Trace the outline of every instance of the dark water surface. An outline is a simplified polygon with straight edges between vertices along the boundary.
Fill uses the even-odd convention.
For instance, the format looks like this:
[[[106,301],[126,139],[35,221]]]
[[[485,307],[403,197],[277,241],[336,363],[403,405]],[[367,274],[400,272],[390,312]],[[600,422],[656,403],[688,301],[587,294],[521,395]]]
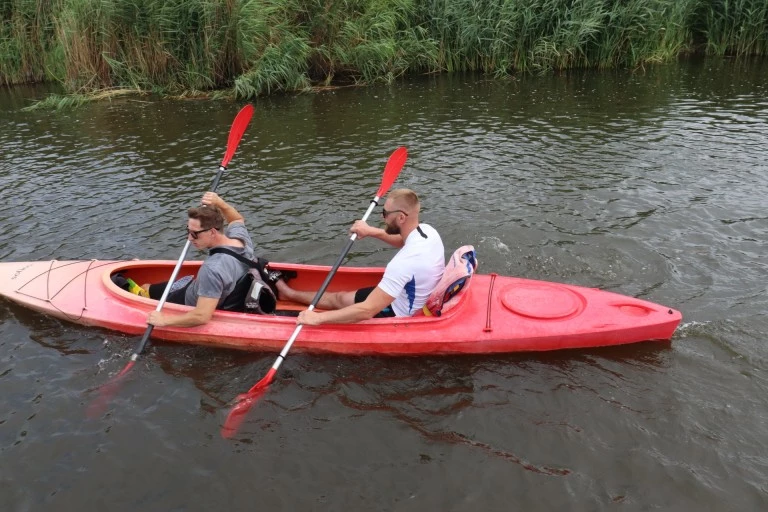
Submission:
[[[0,300],[0,511],[105,510],[115,511],[286,510],[470,511],[483,510],[763,510],[768,509],[768,243],[768,62],[707,61],[634,72],[590,73],[496,81],[471,76],[429,77],[400,84],[258,100],[253,120],[218,190],[244,214],[262,252],[273,260],[331,264],[347,240],[346,229],[368,206],[389,153],[405,144],[411,155],[398,183],[422,193],[425,220],[438,228],[449,251],[468,242],[477,247],[482,270],[603,288],[678,308],[685,318],[671,343],[648,343],[610,349],[485,357],[361,358],[292,354],[235,441],[218,436],[228,401],[263,377],[276,356],[154,343],[100,419],[85,419],[94,389],[123,367],[138,338],[64,323]],[[145,98],[121,99],[63,112],[21,112],[39,90],[4,89],[0,91],[0,227],[0,260],[177,258],[184,244],[185,213],[208,187],[223,156],[229,126],[242,104],[205,101],[156,102]],[[393,253],[372,240],[356,242],[350,262],[355,265],[383,265]]]

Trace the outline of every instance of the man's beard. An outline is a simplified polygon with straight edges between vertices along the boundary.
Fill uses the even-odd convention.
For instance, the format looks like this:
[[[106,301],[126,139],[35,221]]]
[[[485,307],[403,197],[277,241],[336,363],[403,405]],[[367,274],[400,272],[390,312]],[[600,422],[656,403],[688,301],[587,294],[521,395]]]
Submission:
[[[387,234],[394,235],[399,235],[401,232],[400,227],[396,225],[385,224],[385,231]]]

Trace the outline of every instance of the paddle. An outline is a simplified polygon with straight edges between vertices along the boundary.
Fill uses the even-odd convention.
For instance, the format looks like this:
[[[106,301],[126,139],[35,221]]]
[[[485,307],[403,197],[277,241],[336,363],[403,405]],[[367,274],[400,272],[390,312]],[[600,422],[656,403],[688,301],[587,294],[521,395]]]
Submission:
[[[302,328],[303,324],[298,324],[276,360],[264,378],[259,381],[246,393],[238,395],[235,400],[237,402],[229,413],[221,430],[222,437],[230,438],[236,434],[246,415],[255,401],[263,395],[269,385],[273,380],[276,373]],[[392,153],[388,160],[383,173],[381,184],[362,219],[364,222],[369,217],[381,197],[385,195],[399,174],[407,158],[407,151],[405,147],[400,147]],[[324,293],[330,282],[357,238],[357,234],[352,234],[349,240],[308,307],[310,311],[314,309]]]
[[[214,179],[210,190],[215,192],[221,178],[234,154],[254,112],[254,107],[249,103],[239,111],[234,120],[230,130],[225,154]],[[133,352],[127,365],[112,379],[100,388],[100,398],[89,407],[89,416],[99,415],[104,406],[116,390],[116,384],[130,371],[145,348],[154,327],[153,325],[148,324],[143,336]],[[187,241],[168,281],[160,300],[154,311],[161,311],[183,263],[191,244],[188,236]]]

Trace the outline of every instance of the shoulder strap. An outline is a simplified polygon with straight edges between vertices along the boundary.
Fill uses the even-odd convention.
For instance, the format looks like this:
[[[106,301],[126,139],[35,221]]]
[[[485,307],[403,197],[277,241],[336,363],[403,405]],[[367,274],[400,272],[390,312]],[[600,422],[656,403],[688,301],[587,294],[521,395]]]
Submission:
[[[210,249],[209,254],[211,255],[219,253],[227,254],[234,257],[251,268],[263,269],[266,264],[261,262],[263,261],[259,258],[255,261],[249,259],[229,249],[222,247],[218,247]]]

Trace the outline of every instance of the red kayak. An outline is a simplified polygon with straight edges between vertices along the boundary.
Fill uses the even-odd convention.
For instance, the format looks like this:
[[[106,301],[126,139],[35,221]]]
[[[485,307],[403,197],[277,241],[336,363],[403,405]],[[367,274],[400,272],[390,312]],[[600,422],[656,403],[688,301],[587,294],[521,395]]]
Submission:
[[[293,347],[301,351],[351,354],[401,355],[474,354],[537,351],[608,346],[652,340],[669,340],[682,319],[680,312],[661,305],[597,289],[496,275],[475,274],[468,283],[444,308],[441,317],[422,316],[374,319],[356,324],[312,326],[304,329]],[[0,294],[13,302],[60,319],[88,326],[96,326],[139,336],[146,330],[148,313],[156,308],[157,302],[125,291],[111,282],[110,275],[119,271],[139,283],[167,281],[176,261],[102,261],[94,260],[54,261],[0,263]],[[255,351],[279,351],[296,328],[296,318],[290,315],[305,307],[280,301],[275,316],[217,311],[208,324],[192,328],[163,327],[153,329],[153,338],[171,341]],[[330,283],[329,291],[354,289],[378,284],[384,268],[341,267]],[[295,270],[298,276],[291,280],[291,286],[298,289],[317,290],[331,267],[270,262],[270,269]],[[183,263],[179,276],[194,275],[202,264],[198,260]],[[186,311],[190,307],[166,303],[162,311],[169,314]]]

